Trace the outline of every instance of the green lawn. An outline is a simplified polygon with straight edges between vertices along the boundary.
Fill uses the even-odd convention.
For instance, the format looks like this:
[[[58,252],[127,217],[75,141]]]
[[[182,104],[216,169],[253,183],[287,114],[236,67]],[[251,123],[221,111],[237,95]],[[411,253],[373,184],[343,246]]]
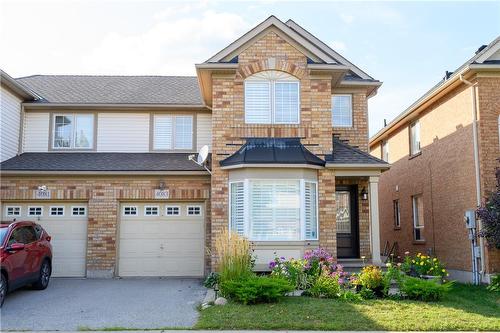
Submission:
[[[428,330],[479,330],[500,331],[500,294],[489,292],[483,287],[456,284],[451,292],[440,302],[430,303],[411,301],[377,300],[370,300],[358,302],[347,302],[336,300],[318,299],[303,297],[286,297],[280,303],[274,304],[251,305],[247,306],[231,303],[225,306],[214,306],[201,311],[200,318],[195,329],[256,329],[263,330],[274,329],[283,330],[287,329],[302,330],[398,330],[403,331]]]

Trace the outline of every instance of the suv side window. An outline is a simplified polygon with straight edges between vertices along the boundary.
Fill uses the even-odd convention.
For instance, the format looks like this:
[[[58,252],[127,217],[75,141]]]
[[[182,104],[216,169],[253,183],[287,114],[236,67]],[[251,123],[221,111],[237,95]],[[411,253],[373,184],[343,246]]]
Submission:
[[[15,229],[14,229],[9,239],[7,246],[10,246],[15,243],[25,243],[24,240],[24,232],[22,229],[24,228],[17,228]]]
[[[35,225],[34,229],[36,234],[36,238],[38,241],[41,237],[43,233],[43,230],[41,226],[39,225]]]
[[[36,241],[37,239],[37,237],[34,228],[30,226],[25,226],[27,227],[22,227],[24,233],[25,243],[26,244],[28,244]]]

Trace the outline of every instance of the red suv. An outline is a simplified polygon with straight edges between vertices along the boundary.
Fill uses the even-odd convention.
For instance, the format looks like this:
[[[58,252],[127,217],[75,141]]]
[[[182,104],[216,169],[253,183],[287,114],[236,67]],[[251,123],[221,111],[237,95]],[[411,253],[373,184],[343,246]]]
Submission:
[[[47,288],[51,274],[52,248],[50,241],[51,237],[47,233],[41,226],[33,222],[25,221],[17,222],[1,222],[0,227],[0,262],[1,270],[0,293],[0,307],[2,306],[6,295],[8,292],[26,285],[32,285],[35,289],[42,290]]]

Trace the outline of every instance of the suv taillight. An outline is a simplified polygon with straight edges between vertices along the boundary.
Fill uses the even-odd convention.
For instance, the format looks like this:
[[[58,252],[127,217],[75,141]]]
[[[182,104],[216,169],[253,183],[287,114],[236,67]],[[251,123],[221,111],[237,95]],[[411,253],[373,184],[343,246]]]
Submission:
[[[51,240],[51,236],[47,236],[46,239],[49,243]]]

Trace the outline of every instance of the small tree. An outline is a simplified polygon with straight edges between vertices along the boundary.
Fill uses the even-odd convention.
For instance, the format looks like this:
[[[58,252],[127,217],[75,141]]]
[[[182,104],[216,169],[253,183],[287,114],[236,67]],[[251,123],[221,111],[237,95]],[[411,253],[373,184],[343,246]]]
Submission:
[[[482,223],[482,228],[480,231],[480,236],[486,238],[486,239],[490,245],[500,249],[500,168],[497,168],[496,172],[497,186],[496,190],[492,192],[484,205],[477,210],[477,216],[481,219]]]

